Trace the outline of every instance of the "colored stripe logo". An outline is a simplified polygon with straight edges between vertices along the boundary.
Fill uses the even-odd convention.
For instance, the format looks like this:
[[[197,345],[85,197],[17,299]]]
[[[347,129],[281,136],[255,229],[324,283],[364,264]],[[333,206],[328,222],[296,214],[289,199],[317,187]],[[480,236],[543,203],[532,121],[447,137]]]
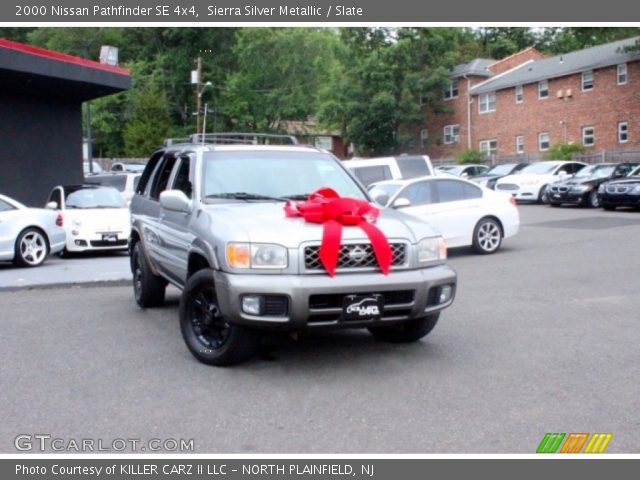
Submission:
[[[608,445],[613,435],[610,433],[593,433],[589,439],[590,433],[546,433],[538,447],[535,453],[589,453],[594,454],[603,453]],[[586,447],[582,450],[586,443]]]

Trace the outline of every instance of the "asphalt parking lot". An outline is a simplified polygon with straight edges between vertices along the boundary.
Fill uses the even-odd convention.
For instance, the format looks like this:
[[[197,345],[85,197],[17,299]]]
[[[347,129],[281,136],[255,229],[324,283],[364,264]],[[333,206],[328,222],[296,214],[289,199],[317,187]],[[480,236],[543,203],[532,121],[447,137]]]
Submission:
[[[42,433],[67,439],[162,438],[194,439],[195,453],[533,453],[546,432],[613,432],[607,453],[640,453],[640,389],[638,260],[640,213],[521,205],[522,230],[518,236],[506,241],[501,253],[481,257],[464,250],[451,253],[450,262],[460,274],[457,298],[431,335],[414,345],[380,344],[364,331],[304,335],[296,341],[285,337],[269,338],[260,356],[246,364],[222,370],[197,363],[184,346],[177,321],[177,290],[170,290],[166,308],[141,311],[136,306],[129,286],[21,290],[0,292],[2,353],[0,365],[0,452],[13,453],[16,435]]]

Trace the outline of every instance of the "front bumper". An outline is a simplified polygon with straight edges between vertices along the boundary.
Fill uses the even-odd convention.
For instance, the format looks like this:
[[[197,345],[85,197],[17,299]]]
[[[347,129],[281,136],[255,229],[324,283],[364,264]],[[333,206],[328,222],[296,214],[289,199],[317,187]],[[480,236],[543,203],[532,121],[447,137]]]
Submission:
[[[452,268],[445,264],[422,269],[395,271],[384,277],[380,272],[365,273],[339,274],[332,278],[324,274],[312,275],[280,275],[276,276],[233,274],[218,271],[214,272],[219,305],[226,319],[234,323],[273,329],[294,330],[319,327],[348,328],[397,323],[438,312],[453,304],[458,276]],[[392,302],[386,301],[381,318],[377,320],[345,321],[342,316],[341,297],[351,294],[375,294],[381,294]],[[285,297],[289,303],[285,313],[280,316],[254,316],[242,312],[242,299],[243,295],[264,295]],[[437,302],[439,287],[451,284],[452,290],[451,299],[441,304]]]
[[[640,195],[624,194],[615,194],[605,193],[603,194],[598,194],[601,205],[622,206],[636,207],[640,208]]]
[[[129,232],[117,231],[117,240],[113,242],[104,240],[101,233],[80,230],[76,236],[71,232],[67,232],[66,239],[66,250],[73,252],[100,251],[119,250],[128,250],[128,242]]]
[[[557,192],[549,191],[548,193],[549,201],[553,203],[579,204],[583,203],[585,199],[592,191],[579,192],[581,193],[573,192]]]

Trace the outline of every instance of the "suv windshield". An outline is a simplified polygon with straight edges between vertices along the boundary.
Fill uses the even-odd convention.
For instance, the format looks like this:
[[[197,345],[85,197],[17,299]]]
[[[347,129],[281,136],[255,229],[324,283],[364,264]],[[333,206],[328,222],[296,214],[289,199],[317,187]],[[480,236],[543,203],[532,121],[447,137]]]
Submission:
[[[332,156],[324,153],[276,150],[270,151],[221,151],[205,153],[203,190],[203,198],[216,199],[264,200],[293,198],[300,199],[322,187],[331,187],[342,196],[346,196],[366,199],[366,195],[352,178]]]
[[[583,178],[590,177],[607,177],[611,175],[616,165],[593,165],[583,168],[574,176]]]

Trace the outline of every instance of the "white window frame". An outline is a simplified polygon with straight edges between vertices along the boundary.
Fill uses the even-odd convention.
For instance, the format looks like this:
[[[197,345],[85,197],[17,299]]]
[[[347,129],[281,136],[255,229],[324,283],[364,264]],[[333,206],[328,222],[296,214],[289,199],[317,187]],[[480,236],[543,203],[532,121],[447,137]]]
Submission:
[[[488,140],[483,140],[479,141],[479,150],[484,153],[485,153],[486,156],[497,155],[498,145],[497,139],[486,139]],[[495,146],[496,147],[492,148],[491,144],[495,142]]]
[[[623,85],[627,84],[628,80],[628,70],[627,65],[628,64],[624,63],[623,64],[619,64],[618,63],[616,72],[617,80],[617,85]],[[623,79],[621,82],[621,77],[623,77]]]
[[[443,143],[446,145],[459,143],[459,124],[453,124],[451,125],[446,125],[443,130]]]
[[[524,135],[517,135],[516,138],[516,153],[519,154],[524,154]]]
[[[515,88],[515,104],[519,104],[523,103],[524,99],[524,92],[523,85],[517,85]]]
[[[617,135],[618,143],[627,143],[629,140],[628,136],[629,138],[628,122],[624,121],[625,122],[618,122],[617,131]],[[625,135],[625,139],[623,140],[621,135]],[[621,128],[624,127],[624,130]]]
[[[549,84],[548,80],[542,80],[538,82],[538,99],[547,99],[549,96]],[[546,92],[544,96],[543,97],[542,92]],[[544,84],[544,89],[543,87]]]
[[[549,150],[551,144],[549,132],[540,132],[538,136],[538,143],[539,151],[545,151]],[[547,146],[543,148],[543,136],[546,136],[546,142]]]
[[[456,77],[456,79],[452,79],[451,83],[447,87],[444,92],[444,100],[449,100],[453,99],[458,98],[459,94],[459,81]]]
[[[581,128],[582,136],[582,145],[585,147],[591,147],[595,146],[595,128],[592,126],[585,126]],[[590,134],[587,133],[588,130],[592,130]],[[587,139],[591,139],[589,144],[588,142],[587,144]]]
[[[484,114],[494,112],[496,111],[497,101],[496,92],[488,92],[490,93],[481,94],[479,95],[478,106],[479,114]]]
[[[581,89],[583,92],[586,91],[590,91],[594,89],[595,80],[595,76],[593,70],[589,70],[589,71],[582,72],[581,77]],[[590,81],[586,79],[590,77]]]

